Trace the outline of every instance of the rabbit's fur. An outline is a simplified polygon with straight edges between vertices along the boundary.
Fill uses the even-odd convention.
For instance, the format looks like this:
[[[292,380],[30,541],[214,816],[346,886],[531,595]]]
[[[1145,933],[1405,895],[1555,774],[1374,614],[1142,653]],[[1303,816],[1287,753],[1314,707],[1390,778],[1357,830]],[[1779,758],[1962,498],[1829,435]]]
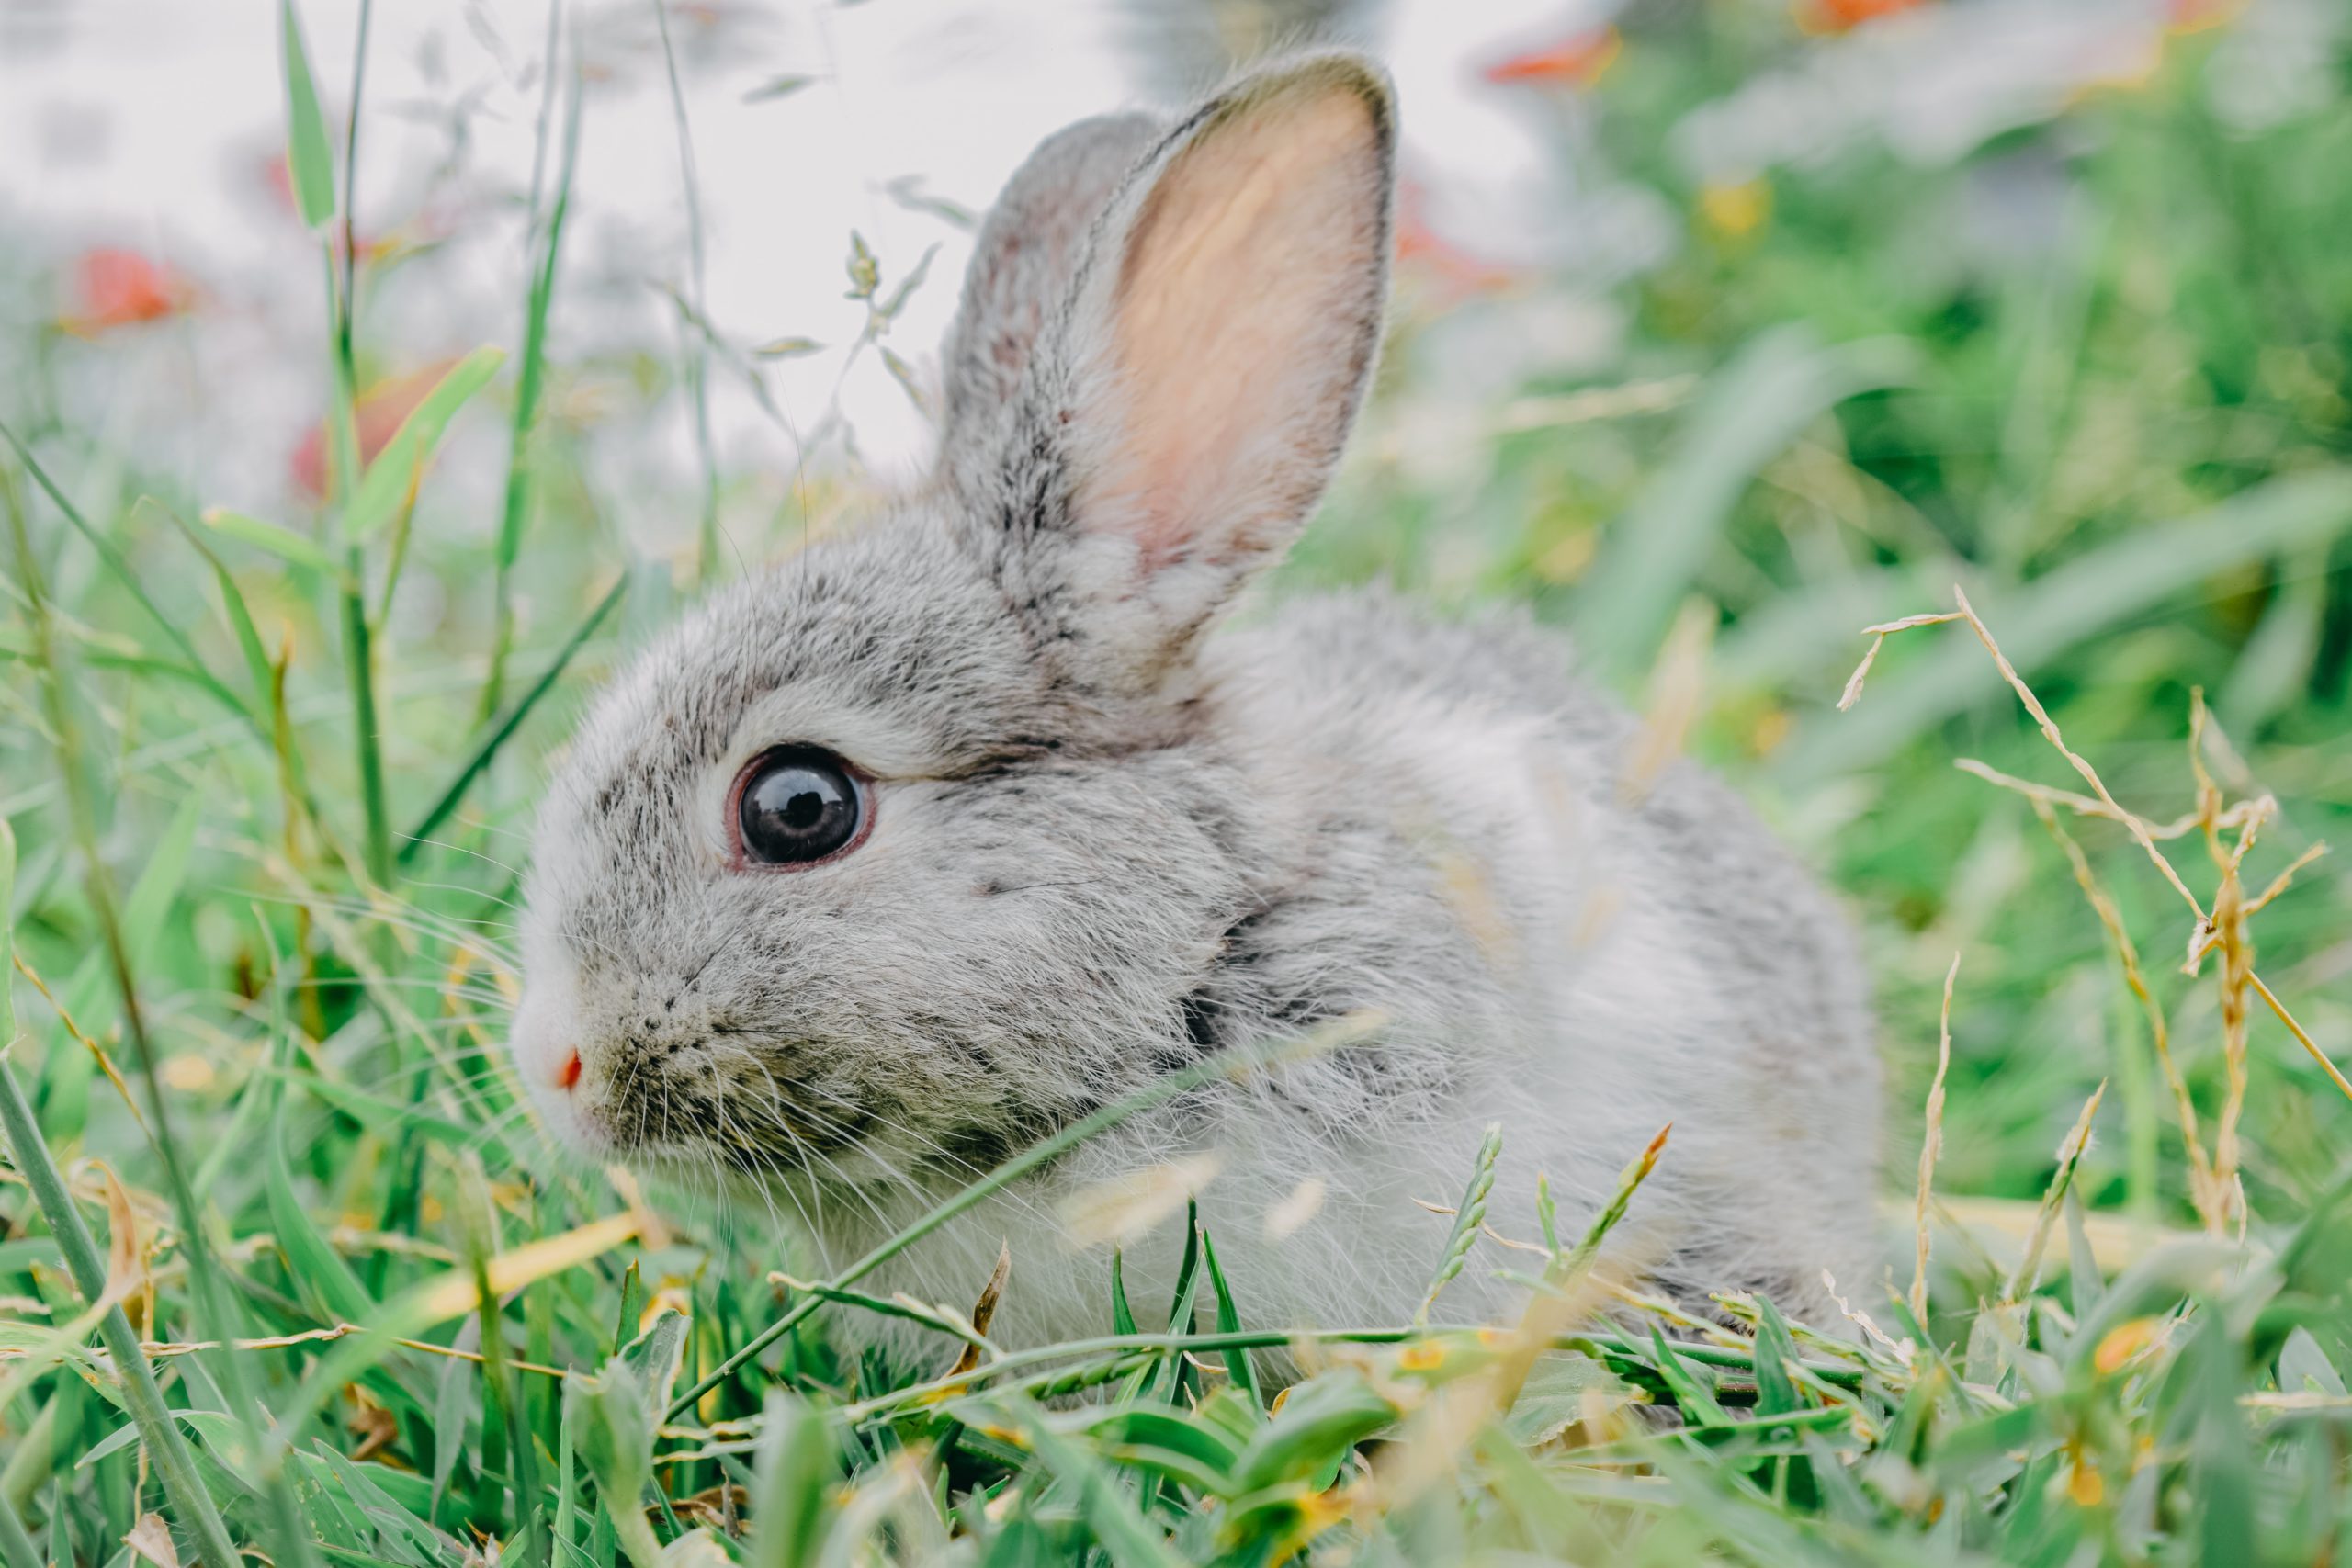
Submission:
[[[1015,1266],[996,1332],[1017,1341],[1102,1330],[1106,1252],[1069,1241],[1069,1199],[1147,1167],[1186,1159],[1207,1223],[1253,1323],[1400,1322],[1418,1305],[1446,1228],[1412,1203],[1456,1197],[1487,1122],[1504,1126],[1495,1223],[1531,1233],[1534,1172],[1546,1170],[1571,1234],[1610,1195],[1618,1171],[1670,1119],[1672,1142],[1622,1231],[1626,1253],[1673,1291],[1757,1289],[1834,1328],[1818,1280],[1871,1273],[1877,1072],[1860,966],[1838,911],[1724,788],[1687,764],[1631,778],[1632,720],[1570,678],[1563,647],[1519,623],[1441,624],[1381,592],[1292,602],[1253,628],[1204,634],[1221,608],[1304,527],[1347,434],[1375,357],[1389,255],[1394,123],[1385,79],[1352,56],[1318,54],[1259,71],[1170,127],[1136,115],[1086,122],[1048,141],[1016,177],[981,234],[946,365],[947,421],[937,481],[865,528],[824,540],[712,601],[647,651],[587,718],[546,800],[527,892],[517,1063],[545,1120],[590,1153],[752,1178],[836,1268],[1007,1155],[1189,1062],[1376,1009],[1385,1026],[1329,1054],[1189,1093],[1086,1145],[886,1265],[864,1288],[968,1303],[1006,1237]],[[837,862],[786,874],[730,861],[727,792],[745,761],[786,741],[827,746],[874,778],[872,838]],[[1167,1224],[1128,1247],[1128,1286],[1139,1302],[1165,1301],[1178,1243]],[[1438,1317],[1496,1314],[1510,1292],[1475,1259]],[[1275,1240],[1268,1216],[1310,1179],[1324,1185],[1320,1212]]]

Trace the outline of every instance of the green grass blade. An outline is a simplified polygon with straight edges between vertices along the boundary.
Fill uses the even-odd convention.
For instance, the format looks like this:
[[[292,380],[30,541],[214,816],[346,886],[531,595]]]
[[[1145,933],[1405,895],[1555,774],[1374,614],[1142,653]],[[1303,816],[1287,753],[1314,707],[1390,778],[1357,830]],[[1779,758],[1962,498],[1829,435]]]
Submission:
[[[129,1408],[176,1513],[193,1534],[198,1552],[208,1568],[243,1568],[216,1505],[200,1480],[191,1451],[167,1410],[149,1360],[119,1304],[113,1304],[98,1324]],[[6,1057],[17,1035],[8,986],[0,985],[0,1132],[6,1134],[12,1162],[32,1191],[85,1301],[95,1303],[107,1298],[108,1284],[105,1263],[47,1146]],[[7,957],[16,853],[13,830],[0,820],[0,960]]]
[[[16,1508],[0,1501],[0,1562],[5,1562],[6,1568],[44,1568],[46,1558],[27,1531]]]
[[[1478,1237],[1494,1182],[1502,1142],[1500,1123],[1489,1123],[1474,1159],[1474,1169],[1456,1209],[1453,1224],[1416,1314],[1416,1323],[1425,1324],[1443,1287],[1460,1273]],[[1539,1190],[1541,1201],[1548,1202],[1548,1190]]]
[[[1645,669],[1702,563],[1756,473],[1793,442],[1808,423],[1845,398],[1897,383],[1914,373],[1914,357],[1907,345],[1889,339],[1824,347],[1804,328],[1790,326],[1762,334],[1715,378],[1675,449],[1627,512],[1610,525],[1594,565],[1576,597],[1570,618],[1581,650],[1600,669],[1623,681]]]
[[[323,1322],[372,1323],[379,1309],[345,1260],[321,1235],[295,1194],[288,1149],[291,1145],[287,1101],[281,1098],[271,1124],[266,1171],[267,1200],[277,1243],[284,1253],[288,1269],[300,1290],[312,1296]]]
[[[332,577],[337,569],[326,551],[315,542],[280,525],[220,507],[210,507],[199,513],[199,521],[209,530],[263,550],[288,563]]]
[[[1017,1429],[1045,1469],[1073,1493],[1101,1547],[1115,1568],[1182,1568],[1183,1562],[1157,1528],[1145,1518],[1100,1461],[1081,1445],[1055,1429],[1039,1406],[1017,1394],[1005,1394],[989,1401],[1002,1425]]]
[[[1131,1334],[1138,1330],[1125,1286],[1123,1251],[1114,1247],[1111,1268],[1112,1314],[1114,1333]]]
[[[225,618],[245,662],[256,710],[267,709],[272,685],[271,662],[244,597],[224,564],[193,527],[152,497],[142,496],[134,506],[134,513],[150,507],[164,517],[202,558],[213,574]]]
[[[297,13],[291,0],[282,0],[280,15],[281,71],[286,93],[288,167],[299,213],[306,226],[316,231],[334,218],[335,200],[332,151]]]
[[[438,798],[419,819],[401,846],[397,860],[403,865],[411,863],[463,801],[466,795],[560,676],[573,658],[625,595],[628,581],[626,575],[616,580],[568,639],[541,675],[493,728],[485,734]]]
[[[364,559],[356,544],[348,549],[348,565],[341,599],[346,678],[351,694],[355,752],[362,799],[365,863],[368,876],[379,886],[390,886],[393,865],[378,702],[372,632],[363,597]]]
[[[848,1286],[951,1220],[1027,1174],[1113,1126],[1191,1089],[1303,1054],[1318,1055],[1370,1034],[1385,1021],[1376,1015],[1351,1015],[1333,1021],[1303,1039],[1265,1048],[1250,1046],[1225,1053],[1167,1076],[1070,1125],[999,1165],[879,1244],[828,1282],[836,1287]],[[778,1316],[672,1402],[662,1418],[673,1421],[692,1408],[695,1401],[725,1381],[817,1309],[819,1300],[808,1298]]]
[[[68,522],[96,551],[110,576],[122,585],[178,652],[191,675],[225,706],[258,724],[253,714],[227,686],[211,674],[184,630],[154,601],[123,553],[92,525],[8,425],[0,423],[0,439],[6,439],[36,482]]]
[[[477,708],[476,727],[487,723],[503,699],[503,682],[514,630],[512,581],[532,500],[532,446],[544,380],[546,333],[576,171],[584,85],[577,71],[572,72],[565,118],[563,151],[526,304],[525,339],[515,402],[510,430],[508,469],[494,556],[493,627],[490,664]],[[548,130],[547,117],[556,83],[553,19],[550,10],[548,105],[543,107],[534,168],[544,156]],[[538,184],[535,174],[533,197],[536,208]]]
[[[709,413],[707,350],[700,334],[689,328],[682,333],[684,359],[683,380],[686,389],[702,480],[696,574],[696,587],[707,590],[717,579],[719,537],[718,514],[719,477]],[[678,148],[689,254],[689,301],[694,317],[707,321],[704,227],[697,170],[684,95],[671,32],[669,6],[658,3],[654,6]]]
[[[1981,615],[1998,627],[2003,652],[2029,681],[2038,668],[2213,575],[2274,553],[2339,537],[2352,528],[2352,473],[2339,468],[2299,473],[2269,480],[2202,513],[2139,529],[2018,587],[1969,587]],[[1778,784],[1793,791],[1882,761],[1914,738],[1944,720],[2007,692],[2002,678],[1973,638],[1954,637],[1908,666],[1878,673],[1861,702],[1848,714],[1823,713],[1794,734],[1771,771]],[[1889,615],[1917,608],[1917,604],[1886,606]]]
[[[1204,1230],[1201,1234],[1203,1261],[1216,1301],[1216,1324],[1219,1332],[1235,1333],[1242,1327],[1234,1295],[1221,1269],[1209,1235]],[[1224,1359],[1234,1386],[1246,1393],[1252,1405],[1262,1411],[1266,1403],[1249,1351],[1235,1348],[1225,1352]]]
[[[746,1568],[810,1568],[818,1562],[830,1518],[829,1496],[840,1472],[834,1438],[823,1417],[804,1400],[783,1389],[771,1389],[766,1398],[758,1444],[752,1513],[754,1525]]]
[[[368,468],[344,513],[343,532],[345,541],[361,544],[371,537],[397,513],[413,504],[425,469],[457,412],[494,377],[506,359],[505,351],[492,344],[476,348],[447,370],[404,420]]]

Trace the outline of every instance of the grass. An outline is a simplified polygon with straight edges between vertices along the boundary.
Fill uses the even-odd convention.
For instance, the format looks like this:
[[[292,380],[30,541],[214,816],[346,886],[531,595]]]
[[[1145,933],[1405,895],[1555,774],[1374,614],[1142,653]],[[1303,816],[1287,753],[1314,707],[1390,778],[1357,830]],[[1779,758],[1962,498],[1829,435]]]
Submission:
[[[1259,1321],[1192,1219],[1136,1244],[1182,1249],[1173,1300],[1130,1300],[1115,1251],[1103,1263],[1100,1336],[1050,1347],[992,1341],[993,1280],[946,1304],[872,1297],[861,1265],[809,1280],[786,1241],[625,1176],[553,1174],[504,1072],[514,850],[568,705],[672,609],[666,564],[615,553],[581,451],[601,434],[566,395],[604,367],[556,358],[583,95],[576,69],[548,73],[512,343],[458,360],[366,463],[356,407],[399,347],[371,340],[367,305],[419,263],[355,254],[352,123],[338,160],[290,5],[283,23],[292,182],[322,259],[331,482],[314,517],[244,518],[62,415],[61,367],[135,349],[34,331],[0,410],[8,570],[0,635],[0,1562],[277,1564],[1043,1562],[2324,1563],[2352,1544],[2349,1093],[2352,923],[2341,869],[2317,851],[2352,815],[2352,274],[2339,242],[2352,99],[2340,57],[2326,96],[2258,130],[2222,124],[2208,89],[2231,28],[2168,38],[2156,70],[1926,170],[1869,147],[1729,188],[1696,181],[1663,152],[1688,110],[1824,48],[1770,12],[1692,11],[1633,30],[1599,84],[1588,157],[1686,217],[1679,248],[1610,294],[1623,340],[1597,369],[1532,364],[1449,466],[1414,456],[1460,395],[1439,371],[1458,324],[1542,299],[1454,299],[1415,272],[1362,451],[1283,586],[1394,578],[1442,602],[1514,601],[1577,633],[1594,669],[1746,789],[1845,890],[1871,947],[1891,1076],[1886,1275],[1837,1282],[1851,1324],[1788,1323],[1770,1302],[1724,1298],[1737,1334],[1594,1267],[1600,1243],[1674,1143],[1633,1151],[1617,1201],[1592,1215],[1495,1182],[1499,1125],[1454,1193],[1428,1193],[1429,1291],[1417,1320],[1301,1334]],[[698,437],[690,581],[783,549],[858,497],[854,467],[812,462],[783,505]],[[727,377],[759,375],[687,286],[672,293],[685,344],[635,412],[700,433]],[[1972,200],[2055,171],[2060,231],[2039,247],[1963,247]],[[435,453],[470,439],[504,453],[492,514],[464,529],[435,485]],[[1522,1277],[1532,1303],[1516,1323],[1454,1321],[1445,1286],[1473,1269]],[[836,1325],[869,1313],[932,1329],[926,1359],[849,1352]],[[910,1228],[902,1246],[1135,1105],[1034,1147]],[[417,578],[452,606],[423,637],[397,612]],[[659,45],[684,141],[680,13]],[[1283,1351],[1302,1377],[1272,1397],[1256,1351]]]

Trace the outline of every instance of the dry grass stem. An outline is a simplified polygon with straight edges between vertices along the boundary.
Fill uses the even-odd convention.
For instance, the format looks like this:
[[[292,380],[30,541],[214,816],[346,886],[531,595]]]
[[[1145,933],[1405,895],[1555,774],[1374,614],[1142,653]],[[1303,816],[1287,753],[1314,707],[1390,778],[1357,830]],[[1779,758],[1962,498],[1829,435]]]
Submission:
[[[1707,660],[1717,617],[1714,607],[1702,599],[1691,599],[1679,612],[1652,671],[1639,733],[1632,744],[1619,780],[1619,798],[1630,807],[1644,801],[1663,773],[1682,755],[1690,730],[1699,715],[1704,695]]]
[[[2258,810],[2243,820],[2233,844],[2224,839],[2222,794],[2204,762],[2202,743],[2209,714],[2200,689],[2193,689],[2188,751],[2195,782],[2202,835],[2220,877],[2211,913],[2190,943],[2185,969],[2195,975],[2206,953],[2218,947],[2222,958],[2217,976],[2225,1072],[2224,1100],[2215,1125],[2214,1165],[2236,1224],[2242,1232],[2247,1218],[2239,1177],[2238,1133],[2248,1086],[2247,1001],[2254,953],[2242,877],[2242,866],[2271,810]]]
[[[1953,765],[1961,771],[2010,791],[2052,806],[2063,806],[2079,815],[2111,820],[2120,820],[2106,804],[2091,796],[2016,777],[1974,759],[1958,759]],[[2161,841],[2179,839],[2201,827],[2201,818],[2192,811],[2165,824],[2143,823],[2151,837]],[[2243,803],[2233,809],[2232,825],[2252,808],[2251,803]]]
[[[2352,1099],[2352,1082],[2329,1059],[2308,1032],[2288,1010],[2258,976],[2249,971],[2246,977],[2248,985],[2265,1002],[2278,1020],[2306,1050],[2347,1099]]]
[[[1916,627],[1965,620],[2042,735],[2090,788],[2087,795],[2017,778],[1973,761],[1961,761],[1962,770],[2025,796],[2065,853],[2077,881],[2115,943],[2130,987],[2149,1020],[2152,1041],[2178,1110],[2189,1160],[2192,1200],[2208,1229],[2222,1235],[2233,1220],[2242,1234],[2246,1218],[2239,1170],[2239,1134],[2248,1083],[2246,1019],[2248,992],[2259,993],[2350,1100],[2352,1082],[2340,1074],[2255,975],[2249,917],[2288,889],[2295,874],[2325,851],[2317,845],[2297,857],[2257,897],[2245,897],[2243,864],[2278,806],[2266,794],[2229,805],[2203,761],[2208,743],[2227,747],[2212,735],[2201,690],[2193,690],[2188,750],[2196,784],[2195,812],[2171,824],[2154,824],[2122,807],[2089,761],[2073,749],[1957,584],[1955,612],[1909,616],[1863,628],[1872,641],[1844,689],[1839,709],[1852,706],[1887,635]],[[2086,856],[2056,821],[2055,807],[2121,824],[2195,916],[2182,971],[2195,976],[2208,953],[2221,952],[2220,990],[2225,1086],[2210,1156],[2199,1139],[2193,1101],[2171,1055],[2162,1009],[2153,998],[2117,908],[2092,878]],[[2185,837],[2192,829],[2201,833],[2220,878],[2210,912],[2159,847],[2159,840]]]
[[[2090,1139],[2090,1127],[2108,1084],[2103,1079],[2089,1096],[2057,1153],[2057,1167],[2037,1213],[2035,1224],[2015,1270],[2010,1275],[2001,1301],[2005,1305],[2018,1303],[2038,1287],[2041,1259],[2066,1194]]]
[[[1930,1249],[1928,1213],[1934,1168],[1940,1153],[1947,1078],[1951,1058],[1951,1012],[1961,954],[1956,952],[1944,979],[1940,1012],[1938,1064],[1926,1103],[1923,1143],[1918,1163],[1915,1213],[1915,1272],[1907,1301],[1915,1322],[1925,1333],[1928,1317],[1927,1273]]]
[[[2208,1229],[2218,1235],[2225,1228],[2226,1202],[2200,1133],[2198,1114],[2190,1093],[2170,1049],[2167,1016],[2149,987],[2135,947],[2117,906],[2096,879],[2084,851],[2064,828],[2045,798],[2030,796],[2038,818],[2064,855],[2076,882],[2112,942],[2127,986],[2140,1004],[2149,1030],[2153,1050],[2175,1101],[2189,1167],[2190,1199]]]
[[[21,954],[12,952],[9,955],[17,971],[24,976],[52,1010],[68,1033],[85,1047],[128,1107],[136,1124],[152,1144],[153,1135],[132,1093],[105,1048],[84,1032],[38,973],[27,964]],[[5,975],[0,975],[0,983],[5,983]]]
[[[2245,904],[2245,913],[2250,917],[2258,912],[2289,889],[2298,873],[2330,852],[2327,844],[2321,842],[2311,845],[2276,876],[2261,894]]]
[[[2091,764],[2068,746],[2056,724],[1998,646],[1990,630],[1973,610],[1963,590],[1955,585],[1955,597],[1961,612],[2047,740],[2088,784],[2098,799],[2132,834],[2167,881],[2202,921],[2205,918],[2203,907],[2159,849],[2145,821],[2119,804]]]

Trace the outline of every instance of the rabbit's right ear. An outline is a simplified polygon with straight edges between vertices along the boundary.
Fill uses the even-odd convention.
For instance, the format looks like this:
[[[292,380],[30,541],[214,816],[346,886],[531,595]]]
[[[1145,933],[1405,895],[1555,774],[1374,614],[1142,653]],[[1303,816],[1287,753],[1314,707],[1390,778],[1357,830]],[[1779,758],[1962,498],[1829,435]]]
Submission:
[[[1170,130],[1120,184],[1087,239],[1067,299],[1041,329],[1011,415],[997,426],[996,468],[966,474],[974,515],[995,533],[999,576],[1041,646],[1080,664],[1087,682],[1132,692],[1161,690],[1187,663],[1200,634],[1248,581],[1281,558],[1312,514],[1347,437],[1374,367],[1385,313],[1395,163],[1394,107],[1385,73],[1363,56],[1333,52],[1282,60],[1240,77]]]
[[[943,464],[993,450],[997,429],[1019,395],[1040,333],[1068,296],[1090,232],[1123,180],[1156,142],[1164,128],[1149,115],[1127,113],[1098,117],[1074,124],[1045,140],[1011,178],[981,227],[967,272],[956,318],[946,342]]]

